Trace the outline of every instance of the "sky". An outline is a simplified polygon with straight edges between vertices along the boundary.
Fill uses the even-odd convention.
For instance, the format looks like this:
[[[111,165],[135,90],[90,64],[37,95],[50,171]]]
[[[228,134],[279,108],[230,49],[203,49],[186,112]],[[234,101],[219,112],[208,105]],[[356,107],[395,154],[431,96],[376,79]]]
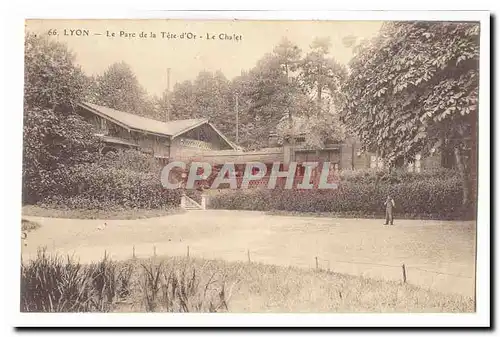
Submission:
[[[339,63],[347,64],[352,57],[352,50],[343,44],[344,37],[355,36],[360,39],[369,38],[377,34],[382,24],[380,21],[253,21],[229,20],[225,21],[193,20],[50,20],[26,20],[26,30],[66,43],[76,56],[76,61],[88,75],[101,74],[113,63],[123,61],[130,65],[142,86],[151,94],[160,95],[167,87],[167,69],[170,68],[170,89],[174,84],[187,80],[194,80],[200,71],[222,71],[227,78],[231,79],[241,74],[242,70],[248,70],[255,66],[256,62],[277,45],[284,36],[299,46],[305,54],[308,50],[311,43],[315,37],[329,37],[332,45],[331,54]],[[191,39],[187,39],[187,33],[191,33]]]

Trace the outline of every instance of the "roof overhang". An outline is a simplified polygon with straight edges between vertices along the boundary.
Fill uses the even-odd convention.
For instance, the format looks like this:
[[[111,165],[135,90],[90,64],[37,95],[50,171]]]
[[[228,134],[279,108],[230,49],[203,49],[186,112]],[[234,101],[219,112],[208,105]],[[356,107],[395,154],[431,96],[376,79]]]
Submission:
[[[191,126],[171,136],[172,138],[173,139],[179,136],[202,125],[206,124],[210,126],[233,150],[238,150],[237,146],[235,146],[232,142],[228,140],[226,136],[225,136],[211,123],[207,120],[203,120],[198,123]]]
[[[111,122],[120,126],[124,128],[129,132],[133,131],[134,132],[154,135],[160,137],[172,139],[177,137],[193,129],[205,124],[209,125],[233,150],[237,150],[239,148],[234,144],[225,136],[211,123],[207,119],[203,119],[196,123],[174,134],[167,134],[157,133],[133,127],[122,122],[101,112],[94,108],[84,103],[78,103],[78,106]]]
[[[105,114],[104,114],[97,110],[89,106],[84,103],[78,103],[78,106],[87,110],[97,115],[118,125],[124,128],[129,132],[133,131],[135,132],[149,134],[161,137],[167,138],[171,138],[172,136],[170,135],[158,133],[153,132],[141,129],[138,129],[130,126],[120,121]]]

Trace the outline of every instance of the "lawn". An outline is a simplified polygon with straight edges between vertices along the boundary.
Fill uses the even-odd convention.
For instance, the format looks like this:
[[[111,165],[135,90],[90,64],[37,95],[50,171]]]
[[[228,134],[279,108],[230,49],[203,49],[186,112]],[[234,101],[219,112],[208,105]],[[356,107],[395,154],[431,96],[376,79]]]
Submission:
[[[416,220],[400,220],[395,222],[395,226],[383,226],[383,219],[343,219],[320,217],[277,216],[256,212],[211,210],[207,211],[195,211],[163,217],[132,220],[94,220],[49,218],[22,216],[40,224],[40,228],[29,235],[23,254],[25,258],[35,255],[38,247],[46,246],[48,250],[64,254],[76,254],[83,262],[98,261],[105,253],[115,260],[128,260],[135,254],[139,258],[147,258],[155,255],[186,256],[188,249],[191,257],[209,260],[216,259],[237,262],[249,261],[269,265],[298,267],[311,270],[316,268],[316,256],[319,269],[374,279],[400,282],[402,278],[402,263],[406,266],[408,283],[443,293],[456,294],[472,297],[474,293],[475,222]],[[104,223],[108,224],[104,230],[97,229]]]
[[[42,217],[47,217],[71,219],[105,219],[128,220],[157,217],[180,213],[184,211],[179,208],[151,209],[134,209],[130,208],[98,210],[99,209],[74,209],[66,208],[44,207],[33,205],[27,205],[22,208],[23,215]]]

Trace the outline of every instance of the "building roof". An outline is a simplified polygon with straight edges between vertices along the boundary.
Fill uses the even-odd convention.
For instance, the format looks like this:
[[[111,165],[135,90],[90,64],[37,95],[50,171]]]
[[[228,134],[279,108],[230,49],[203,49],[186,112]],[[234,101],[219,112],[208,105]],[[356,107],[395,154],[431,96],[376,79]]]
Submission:
[[[90,103],[85,102],[78,104],[83,108],[102,116],[115,122],[128,129],[133,129],[139,131],[144,131],[160,135],[174,137],[193,128],[208,122],[208,119],[194,119],[178,120],[167,122],[163,122],[143,117],[133,114]]]
[[[101,138],[105,143],[120,144],[129,146],[134,147],[139,147],[139,145],[133,143],[126,140],[120,138],[103,135],[98,134],[97,136]]]

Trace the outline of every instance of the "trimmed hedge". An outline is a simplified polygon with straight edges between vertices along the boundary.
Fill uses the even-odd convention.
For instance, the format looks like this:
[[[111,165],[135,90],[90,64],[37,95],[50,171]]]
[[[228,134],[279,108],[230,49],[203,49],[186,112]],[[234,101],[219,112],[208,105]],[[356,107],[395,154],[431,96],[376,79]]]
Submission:
[[[389,172],[385,170],[376,170],[372,169],[358,170],[344,170],[340,171],[340,179],[345,182],[368,183],[384,183],[395,184],[416,182],[417,181],[434,179],[445,180],[459,177],[459,173],[455,169],[437,168],[421,171],[423,172],[409,172],[406,170],[400,169],[396,169]]]
[[[72,168],[65,180],[58,193],[52,196],[44,198],[40,204],[63,206],[70,209],[100,209],[130,208],[153,209],[178,207],[182,194],[180,190],[167,190],[162,187],[160,179],[160,169],[158,165],[148,162],[152,157],[143,158],[144,154],[125,151],[121,153],[108,156],[99,162],[92,164],[80,165]],[[130,166],[126,163],[130,161]]]
[[[312,212],[351,213],[372,215],[377,214],[383,216],[385,209],[384,202],[389,193],[395,199],[397,214],[413,217],[430,217],[442,219],[449,218],[465,218],[462,206],[462,188],[460,180],[456,176],[445,180],[436,178],[426,180],[422,179],[407,183],[392,184],[384,183],[360,183],[347,181],[341,182],[338,190],[287,190],[281,189],[229,190],[223,193],[211,197],[210,208],[268,211]]]

